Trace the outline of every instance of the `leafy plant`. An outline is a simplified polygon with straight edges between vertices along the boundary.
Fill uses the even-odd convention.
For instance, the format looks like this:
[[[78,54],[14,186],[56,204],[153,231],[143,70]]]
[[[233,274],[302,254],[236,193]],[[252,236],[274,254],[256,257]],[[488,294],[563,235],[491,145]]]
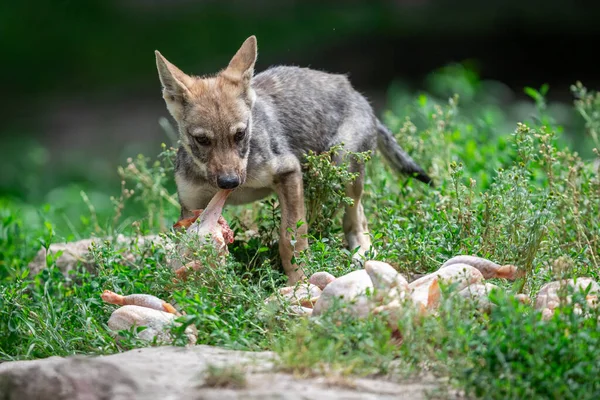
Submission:
[[[343,144],[334,145],[329,151],[317,154],[311,151],[305,156],[304,190],[307,212],[307,221],[313,235],[320,237],[327,237],[333,235],[341,224],[333,219],[343,207],[353,205],[353,200],[346,193],[346,187],[356,180],[359,174],[351,170],[350,166],[352,162],[364,165],[370,158],[369,152],[359,153],[351,153],[343,150]]]
[[[464,389],[468,395],[483,398],[598,398],[598,310],[590,309],[578,295],[573,295],[580,306],[563,305],[549,321],[543,321],[534,307],[517,302],[513,295],[524,292],[534,299],[541,286],[551,280],[584,276],[600,279],[600,175],[595,158],[589,159],[569,147],[566,134],[546,97],[548,87],[524,89],[534,101],[523,111],[501,103],[476,74],[454,65],[445,74],[429,80],[429,91],[409,97],[396,91],[384,119],[402,145],[436,180],[435,189],[392,173],[378,154],[344,154],[339,146],[323,154],[308,154],[305,161],[305,197],[308,203],[309,249],[297,256],[310,273],[323,270],[339,276],[359,268],[351,262],[351,251],[345,248],[337,213],[350,201],[344,189],[357,175],[347,169],[351,156],[366,164],[364,206],[378,259],[391,263],[408,278],[436,270],[446,259],[459,254],[477,254],[502,264],[516,264],[527,272],[525,279],[513,284],[495,279],[500,289],[493,297],[493,310],[485,315],[453,295],[443,302],[436,317],[417,318],[406,309],[395,332],[379,315],[359,320],[335,312],[311,319],[289,317],[285,308],[264,301],[286,282],[278,262],[279,204],[274,196],[247,206],[228,207],[224,214],[237,235],[227,258],[216,266],[212,252],[193,248],[194,258],[203,266],[185,281],[177,280],[168,265],[168,247],[140,241],[139,235],[152,233],[175,239],[168,226],[179,214],[172,177],[174,149],[164,146],[157,161],[140,155],[119,170],[122,181],[120,192],[106,205],[97,203],[103,197],[78,187],[61,190],[51,205],[26,204],[7,197],[0,200],[0,359],[9,360],[75,354],[107,354],[138,346],[156,344],[136,341],[134,332],[122,332],[123,340],[117,344],[105,325],[115,306],[104,304],[99,295],[105,288],[120,294],[149,293],[168,301],[184,313],[171,330],[175,345],[186,345],[185,327],[196,326],[199,343],[248,350],[274,349],[280,356],[282,369],[306,375],[375,375],[398,379],[425,371],[450,378],[450,385]],[[34,277],[26,266],[41,248],[49,249],[52,243],[100,235],[101,239],[91,249],[92,271],[81,265],[65,275],[56,262],[61,253],[46,257],[47,268]],[[589,91],[579,83],[573,86],[575,109],[584,119],[588,139],[598,148],[600,105],[597,92]],[[210,372],[213,387],[242,381],[234,372],[220,369]],[[77,222],[62,212],[75,204],[83,213]]]

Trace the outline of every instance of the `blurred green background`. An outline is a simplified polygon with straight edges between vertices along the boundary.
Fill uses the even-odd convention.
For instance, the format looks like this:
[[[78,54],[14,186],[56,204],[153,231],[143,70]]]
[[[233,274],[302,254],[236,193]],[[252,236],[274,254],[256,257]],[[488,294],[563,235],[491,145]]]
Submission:
[[[212,73],[225,66],[244,39],[255,33],[259,42],[258,72],[274,64],[291,64],[347,74],[358,89],[369,97],[379,115],[390,108],[401,118],[405,106],[420,90],[442,99],[458,92],[465,111],[484,103],[493,106],[488,116],[501,133],[512,132],[516,122],[531,115],[536,105],[524,92],[523,87],[549,85],[548,99],[552,114],[564,128],[569,143],[586,157],[592,157],[591,148],[583,137],[583,122],[574,114],[569,86],[579,80],[593,90],[600,85],[595,58],[600,40],[599,2],[557,1],[456,1],[416,0],[394,1],[289,1],[93,0],[59,1],[4,1],[0,7],[0,32],[2,96],[0,197],[7,201],[30,205],[59,204],[62,212],[81,210],[80,190],[85,190],[97,208],[110,208],[109,196],[119,194],[120,187],[116,167],[140,152],[153,157],[160,151],[160,142],[171,143],[158,121],[168,116],[161,98],[153,51],[157,49],[186,72],[200,75]]]

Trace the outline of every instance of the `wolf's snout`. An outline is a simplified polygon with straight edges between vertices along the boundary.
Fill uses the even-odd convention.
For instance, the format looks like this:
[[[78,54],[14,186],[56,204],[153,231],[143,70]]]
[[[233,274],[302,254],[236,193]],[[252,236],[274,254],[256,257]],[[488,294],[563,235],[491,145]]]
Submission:
[[[240,178],[236,175],[222,175],[217,178],[217,186],[221,189],[233,189],[239,186],[240,184]]]

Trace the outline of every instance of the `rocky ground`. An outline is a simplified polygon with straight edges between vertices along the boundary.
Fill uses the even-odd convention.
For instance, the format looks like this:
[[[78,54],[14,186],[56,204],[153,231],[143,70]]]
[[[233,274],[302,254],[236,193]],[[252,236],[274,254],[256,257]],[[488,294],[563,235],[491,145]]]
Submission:
[[[0,364],[0,398],[14,400],[44,399],[63,400],[121,400],[142,399],[146,400],[249,399],[424,399],[437,390],[438,383],[432,377],[425,377],[416,382],[396,383],[381,379],[316,377],[298,377],[278,370],[276,356],[270,352],[248,352],[227,350],[210,346],[200,345],[185,348],[167,346],[136,349],[113,355],[92,357],[78,356],[65,358],[55,357],[40,360],[7,362]]]

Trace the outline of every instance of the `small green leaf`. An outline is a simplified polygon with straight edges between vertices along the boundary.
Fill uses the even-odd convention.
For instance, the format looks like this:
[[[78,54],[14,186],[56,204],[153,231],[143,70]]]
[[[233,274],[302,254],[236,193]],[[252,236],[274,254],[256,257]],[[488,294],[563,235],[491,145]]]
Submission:
[[[526,94],[536,101],[538,101],[541,97],[540,93],[536,90],[530,87],[525,87],[524,90],[525,94]]]

